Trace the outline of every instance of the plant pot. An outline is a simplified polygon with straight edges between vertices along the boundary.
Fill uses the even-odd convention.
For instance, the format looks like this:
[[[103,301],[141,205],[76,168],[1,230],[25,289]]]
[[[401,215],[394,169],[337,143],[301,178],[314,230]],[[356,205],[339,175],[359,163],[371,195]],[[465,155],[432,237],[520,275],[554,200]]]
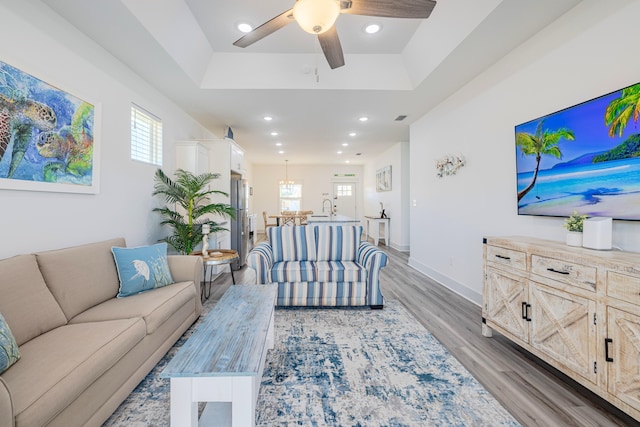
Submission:
[[[583,233],[581,232],[567,232],[566,237],[566,244],[570,246],[582,247],[583,237]]]

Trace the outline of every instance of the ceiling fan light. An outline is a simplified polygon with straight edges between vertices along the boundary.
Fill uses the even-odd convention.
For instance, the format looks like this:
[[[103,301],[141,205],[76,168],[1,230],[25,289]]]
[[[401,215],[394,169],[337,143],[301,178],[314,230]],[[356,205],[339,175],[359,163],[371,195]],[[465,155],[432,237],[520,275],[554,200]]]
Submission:
[[[321,34],[329,30],[336,20],[340,13],[340,7],[337,1],[333,0],[298,0],[293,8],[293,16],[303,30],[311,34]]]

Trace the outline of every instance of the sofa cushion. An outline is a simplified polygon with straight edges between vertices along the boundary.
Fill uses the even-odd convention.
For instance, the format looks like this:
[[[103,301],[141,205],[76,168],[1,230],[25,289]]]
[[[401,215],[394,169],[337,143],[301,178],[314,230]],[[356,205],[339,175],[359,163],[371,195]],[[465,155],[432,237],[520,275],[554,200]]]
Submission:
[[[317,244],[317,255],[316,259],[319,261],[356,261],[356,255],[362,235],[362,226],[330,226],[322,225],[315,227],[315,231]]]
[[[315,234],[312,226],[285,226],[281,227],[268,227],[269,241],[273,251],[274,263],[285,261],[314,261],[316,258],[316,245]]]
[[[18,346],[12,333],[2,314],[0,314],[0,374],[3,372],[20,359],[20,354]]]
[[[62,326],[38,337],[21,346],[22,359],[3,374],[2,378],[12,395],[14,412],[16,416],[16,426],[38,426],[45,425],[57,414],[72,402],[86,389],[145,337],[145,325],[141,318],[132,318],[111,321],[87,323]]]
[[[146,325],[146,333],[151,334],[186,303],[190,301],[195,305],[200,296],[196,294],[196,289],[193,282],[180,282],[149,292],[145,292],[125,298],[113,298],[87,310],[70,320],[71,324],[102,321],[136,317],[142,317]]]
[[[342,282],[338,283],[334,282],[288,282],[278,284],[277,306],[364,306],[367,302],[367,287],[366,282]]]
[[[279,262],[274,264],[271,270],[271,282],[300,282],[315,281],[316,273],[315,263],[312,261],[285,261],[283,262]]]
[[[125,297],[169,285],[173,282],[167,259],[167,243],[159,243],[154,245],[131,248],[125,248],[113,247],[112,252],[115,259],[120,285],[117,298]]]
[[[101,242],[57,250],[44,252],[36,254],[38,264],[46,283],[68,319],[89,308],[116,296],[119,284],[114,260],[111,251],[112,246],[125,246],[124,238],[117,238]]]
[[[367,271],[363,266],[352,261],[316,261],[316,280],[320,282],[359,282],[366,281],[367,277]]]
[[[67,319],[51,292],[47,287],[38,266],[34,255],[22,255],[0,261],[0,311],[11,329],[16,341],[19,346],[37,336],[67,323]]]

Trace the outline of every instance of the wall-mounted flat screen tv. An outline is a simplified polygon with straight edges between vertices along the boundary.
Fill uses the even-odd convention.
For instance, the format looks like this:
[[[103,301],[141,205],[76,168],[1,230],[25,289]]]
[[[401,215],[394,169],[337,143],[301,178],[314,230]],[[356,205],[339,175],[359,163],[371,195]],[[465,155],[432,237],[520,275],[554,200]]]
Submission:
[[[528,122],[515,126],[518,214],[567,217],[575,211],[588,216],[602,216],[625,220],[640,220],[640,83],[622,89]]]

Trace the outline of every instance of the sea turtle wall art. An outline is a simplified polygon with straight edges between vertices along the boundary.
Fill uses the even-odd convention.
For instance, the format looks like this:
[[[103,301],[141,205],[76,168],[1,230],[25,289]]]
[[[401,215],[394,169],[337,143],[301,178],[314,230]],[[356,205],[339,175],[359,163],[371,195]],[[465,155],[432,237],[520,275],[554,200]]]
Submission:
[[[95,107],[90,103],[78,98],[8,64],[0,61],[0,188],[82,192],[95,192],[95,146],[94,141],[95,119]]]

